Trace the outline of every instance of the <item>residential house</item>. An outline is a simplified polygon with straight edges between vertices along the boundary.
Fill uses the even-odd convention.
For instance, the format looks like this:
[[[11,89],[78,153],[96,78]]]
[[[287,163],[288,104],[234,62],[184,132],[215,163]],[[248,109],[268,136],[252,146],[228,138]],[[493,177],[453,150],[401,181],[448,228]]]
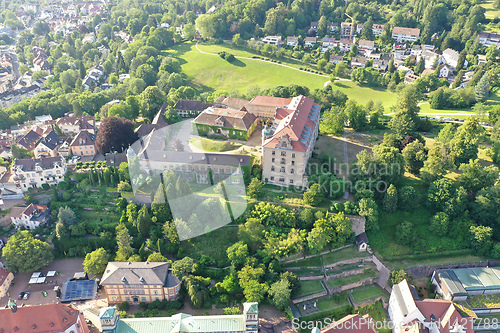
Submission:
[[[71,155],[76,156],[92,156],[96,154],[95,135],[85,130],[78,133],[72,141],[69,146]]]
[[[358,43],[358,52],[365,54],[374,50],[375,48],[375,42],[373,41],[365,40],[361,39]]]
[[[99,316],[101,329],[105,332],[122,333],[134,332],[139,333],[161,332],[165,333],[186,332],[193,332],[216,333],[220,332],[243,333],[257,333],[259,330],[259,316],[258,303],[243,303],[243,314],[231,315],[194,316],[182,313],[176,314],[170,317],[145,318],[127,318],[123,319],[119,317],[119,313],[115,307],[110,307],[102,308]]]
[[[354,35],[354,23],[350,22],[343,22],[341,23],[340,34],[340,38],[347,38],[351,39]]]
[[[331,55],[330,58],[329,62],[336,64],[344,61],[343,56]]]
[[[304,41],[304,45],[308,47],[312,47],[315,46],[315,45],[317,41],[317,37],[306,37]]]
[[[50,64],[47,60],[46,58],[38,57],[33,60],[33,71],[36,72],[41,71],[45,71],[49,73],[50,75]]]
[[[194,12],[198,18],[200,16],[204,13],[200,10],[200,9],[196,9]]]
[[[394,27],[392,33],[392,38],[394,39],[398,42],[414,42],[418,40],[420,32],[420,29],[412,28],[398,27]]]
[[[388,67],[389,61],[388,61],[384,59],[374,59],[373,62],[372,67],[374,70],[381,71],[385,72],[386,71]]]
[[[454,69],[456,69],[457,63],[458,63],[459,53],[451,48],[447,48],[449,49],[444,50],[441,57],[439,58],[439,62],[443,64],[447,65],[453,68]],[[463,69],[467,68],[468,63],[465,59]],[[456,70],[461,70],[459,69],[458,69]]]
[[[315,327],[310,333],[376,333],[377,331],[375,328],[375,323],[372,317],[368,314],[362,316],[358,314],[352,314],[344,317],[331,323],[320,329]]]
[[[18,140],[16,144],[21,148],[31,151],[35,148],[37,143],[40,139],[41,135],[36,132],[37,131],[30,130]]]
[[[414,71],[411,69],[403,65],[399,65],[398,67],[397,65],[397,71],[405,71],[406,74],[411,73],[409,74],[414,74]]]
[[[440,67],[439,74],[439,78],[453,79],[453,71],[449,66],[445,65],[441,65]]]
[[[495,45],[498,49],[500,46],[500,34],[494,33],[480,32],[479,35],[479,43],[484,46],[488,47],[492,45]]]
[[[365,53],[365,57],[369,58],[370,59],[375,59],[380,60],[382,56],[382,54],[378,53],[377,53],[374,51],[368,51]]]
[[[0,269],[0,299],[7,295],[7,293],[14,279],[14,276],[12,272],[8,272],[8,270],[4,269]]]
[[[147,136],[152,132],[160,129],[164,127],[169,126],[168,125],[165,119],[164,115],[168,106],[166,103],[163,103],[162,106],[157,113],[153,119],[154,120],[150,123],[144,123],[135,129],[135,132],[139,138],[145,137]],[[110,154],[106,155],[107,156]]]
[[[223,5],[221,4],[215,4],[211,6],[207,11],[207,13],[211,13],[215,12],[218,8],[222,8]]]
[[[409,285],[407,281],[404,280],[398,284],[393,285],[388,308],[389,317],[393,324],[392,333],[409,332],[426,332],[447,333],[452,332],[473,333],[473,318],[469,317],[463,317],[458,311],[452,301],[437,299],[419,299],[415,289]]]
[[[78,117],[72,116],[62,117],[56,120],[56,124],[66,135],[76,134],[83,130],[85,130],[90,133],[95,134],[95,118],[91,116],[82,116]]]
[[[364,57],[352,57],[351,62],[350,64],[352,68],[359,67],[365,67],[367,62],[368,62],[368,59]]]
[[[317,31],[319,26],[319,23],[317,22],[311,22],[310,27],[310,29],[314,29],[312,30]]]
[[[274,45],[278,47],[282,45],[283,43],[281,36],[266,36],[266,37],[262,39],[262,42],[266,44]]]
[[[175,276],[172,272],[169,262],[109,262],[105,270],[100,283],[103,286],[106,293],[108,304],[115,304],[125,302],[129,302],[135,304],[142,302],[151,302],[157,300],[164,300],[172,301],[178,298],[179,293],[182,280]]]
[[[481,66],[485,65],[487,62],[486,56],[481,54],[478,54],[478,65]]]
[[[50,131],[50,132],[39,140],[36,145],[33,151],[35,158],[48,157],[54,157],[58,155],[58,148],[64,141],[64,139],[60,138],[54,131]]]
[[[101,77],[105,76],[104,75],[104,71],[102,67],[101,66],[97,66],[95,67],[90,69],[88,74],[83,78],[82,84],[86,90],[87,89],[88,89],[99,85]]]
[[[330,27],[330,31],[334,33],[338,31],[339,31],[339,24],[336,22],[332,23],[331,23]]]
[[[102,45],[97,48],[99,52],[103,55],[107,56],[109,52],[109,50],[106,46]]]
[[[340,41],[339,45],[339,49],[344,52],[349,52],[354,44],[354,40],[349,38],[341,38]]]
[[[287,38],[287,46],[291,46],[293,47],[298,46],[299,42],[299,37],[294,36],[290,36],[288,37]]]
[[[50,220],[50,211],[46,205],[36,205],[32,203],[27,207],[13,207],[11,211],[11,220],[16,228],[23,227],[29,230],[34,230],[39,226],[46,223]]]
[[[84,44],[89,43],[95,43],[97,39],[96,38],[94,34],[95,33],[87,33],[82,40],[83,45]]]
[[[32,51],[33,49],[34,58],[39,58],[37,57],[45,58],[45,59],[49,57],[47,55],[45,49],[42,48],[38,46],[33,46]]]
[[[428,74],[433,74],[435,71],[433,69],[429,69],[427,68],[421,73],[421,77],[422,77]]]
[[[200,101],[194,100],[181,100],[177,101],[174,107],[173,107],[181,117],[193,117],[198,115],[204,110],[214,105],[212,104],[214,103],[204,103]]]
[[[361,33],[364,26],[364,24],[357,24],[356,27],[356,33],[359,34]]]
[[[313,99],[301,95],[293,98],[288,105],[277,109],[273,122],[269,122],[266,127],[262,132],[263,168],[263,180],[272,184],[283,186],[307,186],[307,179],[305,169],[313,150],[318,133],[319,119],[321,106],[315,103]]]
[[[374,36],[381,35],[384,30],[384,25],[380,24],[373,24],[372,28],[372,32]]]
[[[414,84],[415,82],[419,77],[418,75],[410,73],[408,73],[405,75],[404,82],[406,84]]]
[[[431,69],[433,66],[437,58],[438,59],[439,59],[439,55],[436,53],[432,51],[425,49],[423,49],[421,53],[420,57],[424,59],[425,63],[425,68],[427,69]]]
[[[324,48],[331,49],[337,47],[338,41],[335,40],[335,38],[328,38],[326,37],[322,39],[322,47]]]
[[[364,252],[368,250],[369,248],[368,241],[369,243],[369,241],[365,231],[355,236],[355,242],[359,252]]]
[[[29,306],[18,306],[13,304],[9,304],[10,309],[6,307],[0,309],[0,332],[17,332],[22,333],[26,332],[41,333],[88,333],[90,332],[83,314],[72,304],[66,305],[59,303],[54,304],[49,304]]]
[[[393,56],[395,60],[403,60],[410,56],[411,52],[409,48],[409,45],[405,43],[395,43],[392,48],[392,50]]]
[[[417,44],[416,44],[411,47],[410,54],[416,57],[420,57],[420,56],[422,52],[422,46]]]
[[[245,107],[244,107],[239,110],[231,110],[222,108],[208,107],[193,120],[193,128],[200,135],[207,135],[218,134],[229,138],[243,140],[248,140],[248,139],[256,127],[258,120],[255,115],[247,111]]]
[[[16,159],[11,169],[16,185],[19,185],[25,193],[30,187],[39,187],[43,184],[50,184],[48,185],[56,184],[64,180],[64,176],[67,171],[66,161],[64,157],[49,157],[51,158],[29,159]]]

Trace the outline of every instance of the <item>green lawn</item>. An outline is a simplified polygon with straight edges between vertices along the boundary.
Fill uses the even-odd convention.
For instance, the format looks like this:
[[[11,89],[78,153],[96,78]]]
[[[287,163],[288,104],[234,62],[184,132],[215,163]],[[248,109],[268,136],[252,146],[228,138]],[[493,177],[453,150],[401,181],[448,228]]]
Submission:
[[[340,261],[354,258],[371,256],[366,252],[359,252],[355,246],[351,246],[346,248],[336,251],[323,255],[322,254],[324,264],[326,265],[334,263]]]
[[[374,304],[363,307],[365,308],[358,309],[359,313],[363,315],[367,313],[372,317],[375,323],[380,323],[386,322],[388,318],[386,310],[384,309],[381,301],[378,301],[374,303]],[[392,329],[388,328],[382,328],[376,330],[380,333],[390,333]],[[380,328],[384,325],[380,324]]]
[[[292,269],[294,270],[289,269],[289,271],[293,273],[299,277],[308,276],[318,276],[323,275],[323,272],[320,270],[311,269],[305,268],[302,268],[298,269]]]
[[[321,266],[321,261],[319,256],[316,256],[311,258],[300,260],[299,260],[285,264],[284,266],[285,268],[288,267],[317,267]]]
[[[296,297],[297,298],[298,298],[309,295],[322,292],[324,291],[324,289],[320,281],[321,280],[311,280],[307,281],[300,281],[300,289]]]
[[[428,114],[428,117],[435,117],[438,115],[442,117],[448,117],[452,118],[465,119],[470,116],[475,115],[474,111],[473,113],[470,108],[458,109],[454,109],[452,110],[448,109],[444,110],[438,109],[431,109],[429,103],[425,103],[420,105],[420,116],[424,116],[424,115]],[[452,114],[448,116],[447,115],[447,114]]]
[[[205,255],[211,258],[216,262],[218,267],[225,267],[231,264],[230,263],[227,257],[227,248],[237,242],[238,238],[237,239],[238,228],[232,227],[223,227],[203,235],[180,242],[180,250],[188,256],[198,258],[202,255]]]
[[[377,270],[372,268],[364,273],[358,275],[354,275],[342,278],[328,280],[327,282],[330,287],[333,288],[339,287],[345,285],[346,285],[360,281],[368,278],[377,276],[378,272]]]
[[[488,17],[493,18],[491,17],[496,17],[500,16],[500,10],[495,9],[493,8],[494,0],[485,0],[487,1],[482,1],[480,5],[486,9],[486,11],[485,16]]]
[[[189,143],[199,149],[210,152],[224,152],[228,151],[235,150],[243,145],[237,143],[226,141],[222,141],[214,140],[203,138],[190,138]]]
[[[375,285],[367,285],[369,286],[365,286],[357,288],[351,290],[351,295],[355,303],[359,303],[370,299],[373,299],[379,296],[383,295],[387,296],[387,293],[385,292]]]
[[[359,103],[365,105],[370,99],[374,102],[381,102],[387,112],[391,106],[395,105],[398,95],[384,88],[374,88],[363,86],[351,81],[336,81],[332,84],[332,88],[339,90],[343,92],[351,99],[355,100]]]
[[[200,53],[195,47],[195,43],[185,43],[175,46],[173,56],[179,58],[181,62],[182,70],[195,87],[204,91],[212,91],[216,90],[230,92],[236,91],[240,93],[246,93],[251,87],[258,87],[262,89],[274,87],[281,85],[297,84],[306,86],[310,89],[322,88],[324,84],[328,79],[325,77],[289,68],[272,63],[251,59],[237,59],[230,63],[216,55]]]
[[[344,306],[349,305],[348,297],[348,293],[340,293],[342,294],[329,295],[321,297],[316,300],[312,300],[308,302],[317,302],[317,307],[321,312],[338,308]],[[303,302],[296,305],[302,315],[305,316],[309,314],[304,309]]]

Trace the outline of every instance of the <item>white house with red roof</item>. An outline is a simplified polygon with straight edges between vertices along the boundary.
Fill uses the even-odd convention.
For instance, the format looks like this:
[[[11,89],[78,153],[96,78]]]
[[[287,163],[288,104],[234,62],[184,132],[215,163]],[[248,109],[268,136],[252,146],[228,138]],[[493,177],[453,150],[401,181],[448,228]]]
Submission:
[[[50,216],[48,208],[46,205],[36,205],[32,203],[27,207],[13,207],[10,213],[12,222],[17,228],[24,227],[29,230],[33,230],[42,224],[44,224],[49,220]]]
[[[318,133],[318,129],[321,106],[315,103],[313,99],[300,95],[291,99],[289,104],[276,109],[274,121],[269,123],[262,132],[263,178],[266,182],[281,186],[307,186],[306,170],[305,169],[314,147]]]

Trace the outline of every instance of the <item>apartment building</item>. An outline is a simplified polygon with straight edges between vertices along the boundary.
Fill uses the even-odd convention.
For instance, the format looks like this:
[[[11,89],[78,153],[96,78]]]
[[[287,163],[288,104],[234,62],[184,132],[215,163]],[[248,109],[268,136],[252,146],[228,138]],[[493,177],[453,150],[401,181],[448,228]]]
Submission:
[[[29,159],[15,159],[11,171],[14,176],[15,183],[25,192],[31,187],[39,187],[43,184],[47,184],[51,185],[56,184],[64,180],[64,176],[67,171],[66,161],[64,157],[49,157],[51,158]]]
[[[484,46],[488,47],[494,44],[497,48],[500,47],[500,34],[492,33],[482,32],[480,33],[479,34],[479,43]]]
[[[412,28],[398,27],[394,27],[393,30],[392,34],[392,38],[398,42],[414,42],[418,40],[420,32],[420,29]]]
[[[291,46],[293,47],[298,46],[299,42],[299,37],[295,36],[288,36],[287,39],[287,46]]]
[[[384,25],[380,24],[373,24],[372,28],[372,32],[374,36],[381,35],[385,27]]]
[[[50,217],[50,211],[46,205],[36,205],[32,203],[27,207],[13,207],[11,211],[11,219],[12,223],[17,227],[15,228],[23,227],[29,230],[34,230],[39,226],[49,221]]]
[[[269,183],[281,186],[307,186],[306,167],[313,150],[318,132],[319,118],[321,106],[314,103],[313,99],[301,95],[293,98],[289,104],[276,110],[276,114],[273,122],[268,124],[262,133],[263,167],[263,179]]]
[[[178,298],[180,287],[182,280],[173,275],[168,262],[109,262],[104,273],[100,284],[104,287],[107,296],[108,304],[114,304],[124,302],[128,302],[136,304],[143,302],[151,302],[157,300],[167,300],[172,301]]]

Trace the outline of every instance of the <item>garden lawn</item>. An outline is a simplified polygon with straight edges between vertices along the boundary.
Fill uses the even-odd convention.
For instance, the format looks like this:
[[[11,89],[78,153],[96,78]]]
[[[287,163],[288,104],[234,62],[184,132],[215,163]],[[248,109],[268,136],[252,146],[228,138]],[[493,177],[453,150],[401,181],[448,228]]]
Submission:
[[[174,48],[173,56],[179,58],[181,62],[182,70],[195,87],[204,91],[212,91],[217,90],[230,92],[237,91],[241,93],[246,93],[250,87],[258,87],[262,89],[270,88],[282,85],[298,84],[306,86],[310,89],[322,88],[328,78],[286,67],[274,63],[251,59],[235,59],[232,64],[216,55],[200,53],[195,47],[194,43],[183,43]]]
[[[323,255],[322,254],[324,264],[326,265],[345,260],[354,258],[365,257],[370,256],[370,254],[366,252],[360,252],[353,246],[349,246],[349,247]]]
[[[390,91],[384,88],[376,88],[368,87],[364,85],[360,85],[354,82],[350,81],[335,81],[332,85],[333,90],[339,90],[345,93],[348,97],[365,106],[370,99],[374,102],[381,102],[387,112],[391,106],[395,105],[397,98],[397,94]]]
[[[370,269],[370,270],[364,273],[358,275],[354,275],[346,277],[328,280],[327,282],[330,287],[333,288],[339,287],[345,285],[346,285],[360,281],[368,278],[377,276],[378,272],[374,269]]]
[[[320,280],[307,280],[305,281],[300,281],[300,288],[299,292],[296,296],[295,298],[298,298],[309,295],[322,292],[324,291],[324,289],[320,281]]]
[[[308,259],[299,260],[288,263],[287,262],[284,266],[285,268],[290,267],[321,267],[321,260],[319,256],[314,256],[316,257],[306,258]]]
[[[323,311],[337,308],[343,306],[350,304],[349,303],[347,297],[348,297],[346,293],[336,294],[334,298],[332,295],[325,296],[318,299],[317,306],[320,311]]]
[[[226,141],[220,141],[202,138],[190,138],[189,143],[199,149],[210,152],[224,152],[238,149],[242,145],[237,143]]]
[[[372,305],[367,306],[362,309],[367,309],[368,314],[372,317],[375,323],[380,323],[382,324],[378,324],[379,326],[375,325],[376,329],[378,327],[382,327],[382,328],[376,330],[380,333],[390,333],[392,329],[388,328],[383,328],[383,323],[387,321],[388,319],[387,313],[385,309],[384,309],[381,301],[377,301]],[[364,310],[362,313],[366,313]]]
[[[351,290],[351,296],[356,304],[367,300],[376,298],[377,297],[382,295],[387,296],[387,294],[378,287],[375,285],[367,285],[369,286],[358,287],[360,288],[355,288]]]
[[[318,276],[323,275],[323,272],[320,270],[311,269],[305,268],[302,268],[298,269],[289,269],[287,270],[293,273],[299,277],[312,276]]]
[[[206,234],[187,240],[181,242],[180,246],[180,250],[188,256],[195,258],[199,258],[203,255],[210,257],[217,263],[217,267],[225,267],[230,265],[227,256],[227,248],[228,248],[239,240],[237,236],[238,228],[232,227],[223,227]]]

